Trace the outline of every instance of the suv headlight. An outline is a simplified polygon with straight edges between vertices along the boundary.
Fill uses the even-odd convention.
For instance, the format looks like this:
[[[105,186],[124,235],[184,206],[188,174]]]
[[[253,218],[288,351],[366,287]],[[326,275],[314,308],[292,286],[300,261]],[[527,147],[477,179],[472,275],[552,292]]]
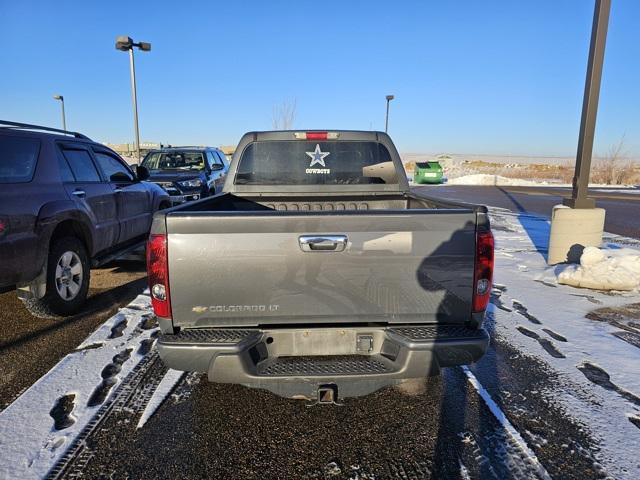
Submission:
[[[199,187],[202,186],[202,181],[199,179],[192,179],[190,180],[182,181],[177,183],[182,187],[191,188]]]

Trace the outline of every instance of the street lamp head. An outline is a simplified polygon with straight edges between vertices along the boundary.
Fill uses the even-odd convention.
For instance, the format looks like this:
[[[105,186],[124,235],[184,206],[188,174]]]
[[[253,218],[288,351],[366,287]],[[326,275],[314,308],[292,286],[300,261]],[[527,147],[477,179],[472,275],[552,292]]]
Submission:
[[[147,42],[139,42],[137,46],[142,51],[150,51],[151,49],[151,44]]]
[[[394,95],[387,95],[386,98],[387,101],[390,101],[394,99]]]
[[[64,97],[61,95],[54,95],[53,98],[57,100],[64,101]]]
[[[116,41],[115,48],[119,50],[124,51],[130,50],[133,46],[133,41],[130,37],[126,36],[117,36]]]

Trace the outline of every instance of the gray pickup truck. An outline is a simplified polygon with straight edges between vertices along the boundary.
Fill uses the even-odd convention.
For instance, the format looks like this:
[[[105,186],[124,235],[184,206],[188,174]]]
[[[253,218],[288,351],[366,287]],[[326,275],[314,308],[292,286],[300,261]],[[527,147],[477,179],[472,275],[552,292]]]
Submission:
[[[493,240],[485,207],[443,201],[410,191],[401,160],[389,136],[380,132],[336,131],[276,132],[248,132],[239,143],[222,193],[155,214],[147,250],[151,297],[162,333],[157,343],[160,356],[171,369],[206,372],[210,381],[267,389],[284,397],[311,399],[329,403],[341,398],[368,394],[380,388],[439,373],[439,368],[473,363],[485,353],[489,337],[481,325],[490,294],[493,265]]]

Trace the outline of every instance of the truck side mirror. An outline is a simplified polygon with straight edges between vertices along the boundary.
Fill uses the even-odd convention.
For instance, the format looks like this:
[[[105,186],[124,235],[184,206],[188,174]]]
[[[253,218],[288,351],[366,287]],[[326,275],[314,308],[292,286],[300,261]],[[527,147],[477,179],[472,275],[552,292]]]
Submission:
[[[138,180],[142,181],[147,180],[150,176],[149,170],[144,166],[140,165],[136,166],[136,175],[138,179]]]

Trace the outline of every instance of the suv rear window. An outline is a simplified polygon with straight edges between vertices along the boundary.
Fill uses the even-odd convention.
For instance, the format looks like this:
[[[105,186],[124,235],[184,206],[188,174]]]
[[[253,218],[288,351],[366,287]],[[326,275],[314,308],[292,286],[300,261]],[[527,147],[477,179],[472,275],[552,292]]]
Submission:
[[[441,165],[437,162],[436,161],[433,161],[429,162],[416,162],[416,168],[423,169],[441,169]]]
[[[2,135],[0,138],[0,183],[23,183],[30,182],[33,178],[35,168],[40,146],[40,140],[33,138],[6,136]]]
[[[241,155],[235,179],[236,185],[313,185],[370,184],[399,183],[388,149],[378,142],[354,141],[292,141],[284,140],[255,142],[248,145]]]

